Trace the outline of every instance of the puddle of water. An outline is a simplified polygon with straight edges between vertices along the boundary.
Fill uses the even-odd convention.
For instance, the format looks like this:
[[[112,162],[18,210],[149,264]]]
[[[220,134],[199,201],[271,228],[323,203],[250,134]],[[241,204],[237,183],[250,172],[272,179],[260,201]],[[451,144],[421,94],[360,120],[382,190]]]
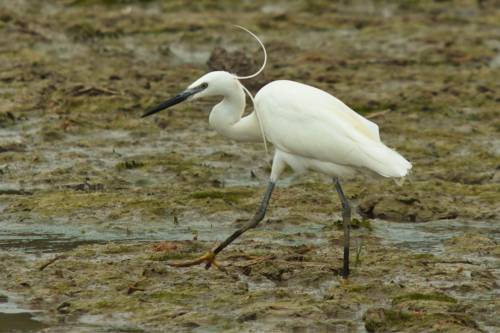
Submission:
[[[466,233],[477,232],[485,234],[494,239],[500,242],[500,230],[496,221],[475,221],[453,220],[441,220],[422,223],[393,223],[381,220],[376,220],[373,224],[375,233],[384,243],[406,248],[419,252],[425,253],[442,254],[444,251],[444,241],[453,237]]]
[[[5,235],[5,231],[0,231],[0,249],[15,250],[21,250],[25,253],[36,253],[40,252],[49,253],[55,253],[70,250],[81,245],[99,243],[99,241],[93,240],[80,240],[60,234],[35,233],[29,232],[23,232]]]
[[[36,332],[48,326],[39,321],[37,321],[34,315],[34,312],[29,310],[20,308],[13,301],[15,296],[8,294],[1,290],[0,291],[0,333],[14,333]]]
[[[0,249],[11,251],[19,251],[27,254],[56,253],[71,250],[81,245],[96,244],[104,244],[110,241],[115,242],[140,241],[179,240],[191,240],[196,235],[198,239],[205,241],[221,241],[238,227],[229,222],[217,226],[210,222],[206,222],[183,227],[159,227],[144,231],[139,234],[135,233],[127,236],[124,232],[101,234],[94,233],[88,234],[79,233],[75,228],[62,228],[52,227],[45,231],[34,231],[33,228],[20,229],[5,228],[0,231]],[[282,238],[278,239],[268,238],[264,228],[263,233],[257,232],[254,239],[286,245],[319,244],[326,241],[322,239],[312,239],[305,237],[304,233],[321,231],[322,225],[313,226],[290,226],[283,230]]]
[[[0,231],[0,249],[12,251],[19,251],[30,254],[37,253],[52,253],[66,251],[81,245],[93,243],[103,243],[111,239],[119,239],[118,235],[114,235],[95,231],[88,231],[77,226],[53,225],[42,223],[6,223],[9,221],[3,221],[2,229]]]
[[[36,332],[48,326],[34,319],[32,314],[27,312],[17,313],[4,313],[0,312],[0,333],[13,333]]]

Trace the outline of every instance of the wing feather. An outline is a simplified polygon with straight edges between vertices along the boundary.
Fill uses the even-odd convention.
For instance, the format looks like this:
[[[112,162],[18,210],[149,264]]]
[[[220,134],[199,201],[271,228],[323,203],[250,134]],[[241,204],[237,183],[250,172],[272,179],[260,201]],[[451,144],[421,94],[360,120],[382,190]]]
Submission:
[[[310,86],[291,81],[274,81],[261,89],[255,98],[255,104],[261,116],[266,137],[280,150],[305,157],[338,164],[370,169],[384,176],[397,177],[404,175],[411,166],[403,157],[383,144],[380,140],[378,126],[355,112],[342,102],[326,92]]]

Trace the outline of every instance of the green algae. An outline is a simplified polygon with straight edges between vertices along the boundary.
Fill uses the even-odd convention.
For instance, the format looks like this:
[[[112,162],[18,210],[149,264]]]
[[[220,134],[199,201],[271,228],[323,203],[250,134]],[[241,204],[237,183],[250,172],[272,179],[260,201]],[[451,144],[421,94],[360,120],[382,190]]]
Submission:
[[[392,299],[393,304],[396,304],[407,301],[435,301],[440,302],[457,303],[456,299],[452,298],[452,297],[442,293],[422,294],[424,293],[411,293],[402,295],[396,297]]]
[[[130,161],[126,161],[118,163],[115,167],[116,169],[120,171],[120,170],[133,169],[140,168],[144,166],[144,163],[139,161],[131,160]]]
[[[60,191],[51,193],[37,192],[32,199],[25,197],[10,205],[7,211],[15,211],[20,210],[30,212],[41,217],[51,218],[68,216],[73,214],[105,209],[108,211],[107,216],[111,219],[116,219],[121,218],[126,214],[131,214],[131,212],[140,213],[144,216],[155,219],[160,218],[164,218],[173,209],[169,208],[169,201],[151,197],[130,197],[130,193],[124,192],[121,193],[117,192],[112,193],[105,191],[92,192],[70,191]]]
[[[191,198],[198,199],[221,199],[229,203],[235,204],[239,203],[242,199],[246,198],[254,192],[248,189],[221,189],[219,190],[212,190],[198,191],[194,192],[189,195]]]
[[[371,311],[364,315],[365,327],[368,332],[378,332],[393,326],[397,324],[404,325],[404,323],[409,321],[412,317],[409,313],[405,312],[385,309],[382,309],[377,311]]]
[[[366,219],[361,219],[353,218],[351,221],[350,227],[353,229],[358,229],[362,228],[372,232],[373,228],[370,220]],[[339,230],[343,229],[343,224],[342,220],[338,220],[334,222],[335,227]]]

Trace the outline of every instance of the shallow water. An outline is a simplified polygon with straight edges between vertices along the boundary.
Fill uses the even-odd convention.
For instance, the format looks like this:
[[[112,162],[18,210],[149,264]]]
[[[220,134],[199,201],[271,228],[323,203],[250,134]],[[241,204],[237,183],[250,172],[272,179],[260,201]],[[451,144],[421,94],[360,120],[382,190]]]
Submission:
[[[12,313],[8,313],[2,312],[0,307],[0,333],[9,333],[36,332],[48,326],[41,322],[34,319],[32,314],[28,312]]]
[[[206,221],[198,221],[192,225],[186,225],[181,228],[172,225],[152,228],[157,232],[150,231],[127,236],[120,232],[83,232],[77,227],[57,225],[43,225],[34,223],[6,225],[0,233],[0,248],[18,254],[52,256],[70,251],[81,245],[104,244],[108,242],[117,243],[126,243],[130,241],[152,242],[165,239],[172,240],[191,239],[193,225],[199,226],[205,222],[205,228],[197,231],[201,239],[211,241],[223,239],[236,225],[227,221],[218,226],[206,227],[211,224]],[[496,221],[435,221],[422,224],[417,223],[405,224],[377,220],[372,222],[373,235],[381,239],[383,245],[395,247],[403,251],[410,250],[419,253],[432,253],[437,259],[441,256],[450,260],[445,254],[445,240],[465,234],[476,234],[485,235],[498,241],[500,236]],[[256,229],[253,240],[260,243],[272,243],[281,246],[317,245],[328,248],[328,234],[322,224],[282,225],[282,222],[271,220]],[[7,329],[15,329],[19,332],[32,332],[46,326],[35,319],[32,312],[18,308],[10,302],[0,306],[0,327],[6,328],[2,332],[11,332]],[[473,290],[465,294],[461,291],[455,291],[457,281],[437,279],[425,282],[443,289],[449,289],[452,296],[467,302],[474,298],[477,306],[482,305],[486,307],[499,296],[497,289],[484,290],[479,293]],[[111,323],[108,316],[85,315],[73,329],[88,329],[92,327],[97,330],[131,328],[126,313],[118,315]],[[322,282],[312,283],[301,287],[300,293],[307,295],[320,302],[334,289],[340,288],[339,281],[330,279]],[[240,279],[247,282],[249,292],[265,293],[275,289],[277,283],[269,281],[256,282],[240,274]],[[354,332],[367,332],[361,319],[369,306],[359,306],[345,318],[358,323]],[[498,258],[489,263],[480,254],[474,255],[468,254],[467,258],[472,264],[485,265],[498,265]],[[363,229],[352,230],[353,243],[357,243],[357,238],[370,235],[370,231]],[[271,321],[251,323],[250,328],[264,330],[273,323]],[[493,332],[489,321],[478,319],[477,323],[487,332]],[[208,325],[197,329],[201,331],[213,330],[217,331],[220,327]],[[307,236],[307,232],[316,235],[312,238]],[[266,232],[275,231],[272,237]]]
[[[32,255],[64,253],[81,245],[102,244],[109,242],[125,243],[129,241],[145,241],[191,239],[193,226],[199,227],[205,223],[205,228],[197,231],[202,239],[211,241],[223,239],[235,227],[234,223],[224,223],[211,228],[206,226],[211,223],[199,222],[182,228],[171,225],[160,227],[156,226],[153,231],[128,236],[120,232],[82,232],[81,228],[74,226],[31,224],[6,224],[0,232],[0,249]],[[437,256],[444,255],[444,241],[458,235],[470,233],[481,234],[500,240],[500,232],[495,221],[434,221],[423,224],[415,223],[397,223],[378,220],[372,222],[374,235],[381,239],[383,244],[405,250],[409,249],[421,253],[431,253]],[[257,230],[255,241],[295,246],[307,244],[326,245],[328,232],[323,231],[323,225],[307,225],[280,226],[280,221],[268,221]],[[3,333],[15,329],[20,332],[32,332],[45,326],[33,318],[33,313],[28,310],[21,309],[11,302],[9,297],[9,302],[0,303],[0,327],[4,328]],[[301,291],[321,300],[331,288],[338,287],[338,282],[333,280],[319,285],[311,285]],[[495,290],[479,295],[470,294],[466,297],[475,297],[478,302],[488,302],[498,296]],[[255,283],[248,281],[249,290],[256,291],[274,288],[274,283]],[[265,234],[266,229],[278,230],[282,238],[270,238]],[[353,238],[369,234],[367,230],[359,229],[352,232]],[[94,316],[83,317],[81,323],[87,326]],[[127,326],[127,319],[120,316],[120,326]],[[359,308],[358,322],[367,308]],[[312,239],[304,235],[308,232],[318,235]],[[356,332],[365,332],[364,326],[360,325]],[[440,280],[433,283],[446,287]],[[469,259],[474,260],[480,258],[469,255]],[[262,326],[257,323],[252,327],[257,328]]]
[[[375,234],[380,237],[384,244],[394,245],[402,249],[410,249],[422,253],[432,253],[438,255],[443,253],[444,249],[444,241],[459,235],[471,233],[476,233],[483,234],[500,242],[500,230],[498,221],[475,221],[457,220],[441,220],[422,223],[397,223],[380,220],[377,220],[372,223],[374,227]]]
[[[15,295],[5,293],[5,291],[0,290],[0,333],[22,333],[35,332],[48,326],[36,319],[36,312],[19,307],[19,305],[14,302],[15,298]]]

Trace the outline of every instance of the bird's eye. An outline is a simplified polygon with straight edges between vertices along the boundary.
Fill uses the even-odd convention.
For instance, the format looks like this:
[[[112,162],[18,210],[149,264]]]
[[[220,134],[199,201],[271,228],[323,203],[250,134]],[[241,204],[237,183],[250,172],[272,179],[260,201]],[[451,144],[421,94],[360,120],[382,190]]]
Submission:
[[[204,89],[208,87],[208,83],[204,82],[206,83],[203,83],[199,86]]]

